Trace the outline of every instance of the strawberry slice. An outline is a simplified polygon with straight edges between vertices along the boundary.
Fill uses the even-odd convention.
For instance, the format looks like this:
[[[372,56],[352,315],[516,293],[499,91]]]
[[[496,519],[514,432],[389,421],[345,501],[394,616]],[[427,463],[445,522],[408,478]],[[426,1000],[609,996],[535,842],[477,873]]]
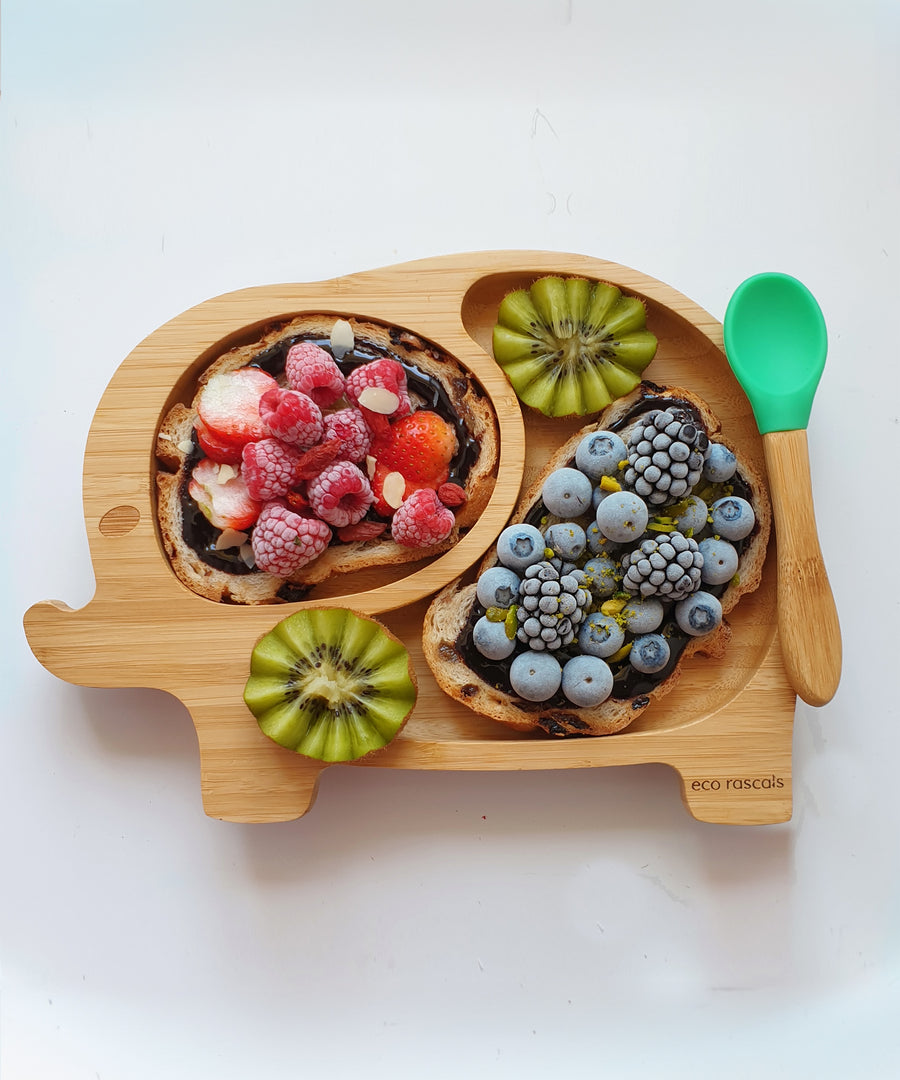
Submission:
[[[239,470],[231,468],[224,480],[220,478],[220,464],[206,457],[194,467],[187,490],[204,515],[215,528],[242,531],[252,526],[259,516],[263,504],[252,499]]]
[[[241,448],[248,442],[260,440],[269,434],[260,416],[259,401],[266,392],[279,388],[276,379],[260,369],[248,367],[213,376],[204,387],[197,400],[197,410],[199,418],[198,440],[204,445],[200,437],[220,452],[227,452],[234,446]]]
[[[457,450],[457,440],[453,426],[432,410],[420,410],[392,422],[388,432],[377,436],[369,453],[390,470],[397,471],[419,487],[426,486],[436,488],[448,479],[449,466]]]
[[[397,501],[397,491],[393,481],[389,483],[389,495],[393,495],[393,500],[389,501],[385,497],[384,488],[386,478],[390,475],[399,472],[380,462],[375,463],[374,471],[370,480],[370,484],[374,497],[372,508],[378,515],[388,518],[392,517],[401,502],[408,498],[413,492],[422,488],[432,486],[428,484],[410,480],[400,475],[405,485],[399,495],[400,502]]]
[[[198,417],[195,423],[194,429],[197,441],[207,457],[218,463],[237,464],[241,462],[244,443],[227,440],[217,436],[208,429]]]

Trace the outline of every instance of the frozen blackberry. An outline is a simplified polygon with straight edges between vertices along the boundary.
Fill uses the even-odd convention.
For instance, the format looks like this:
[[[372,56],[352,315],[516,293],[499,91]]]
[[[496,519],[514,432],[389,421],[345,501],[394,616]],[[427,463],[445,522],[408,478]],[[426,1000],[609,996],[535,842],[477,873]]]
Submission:
[[[548,560],[527,567],[526,577],[521,586],[522,600],[516,614],[518,624],[517,639],[534,651],[554,651],[573,642],[584,616],[585,610],[591,599],[589,590],[583,585],[578,574],[561,574]]]
[[[669,600],[680,600],[697,590],[701,583],[703,559],[696,541],[674,530],[670,533],[660,533],[641,542],[639,546],[622,557],[621,565],[624,573],[622,584],[627,591],[644,596],[659,596]]]
[[[622,481],[624,487],[635,492],[652,505],[663,505],[686,497],[701,478],[705,454],[710,442],[706,432],[694,421],[686,410],[671,407],[664,410],[652,410],[634,429],[627,444],[628,462]]]

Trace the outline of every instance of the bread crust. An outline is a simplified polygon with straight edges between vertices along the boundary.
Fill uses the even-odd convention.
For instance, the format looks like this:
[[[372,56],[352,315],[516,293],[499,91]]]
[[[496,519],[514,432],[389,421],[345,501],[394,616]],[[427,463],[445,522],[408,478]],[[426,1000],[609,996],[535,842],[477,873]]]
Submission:
[[[529,702],[496,687],[467,663],[461,644],[476,602],[476,585],[459,578],[439,593],[428,607],[423,630],[424,655],[441,689],[468,708],[521,731],[542,730],[554,735],[609,735],[626,728],[653,703],[672,691],[680,680],[685,662],[696,653],[716,658],[723,656],[733,633],[726,619],[710,634],[688,640],[673,671],[649,691],[628,699],[611,698],[592,708]],[[591,423],[570,438],[549,460],[531,486],[523,493],[510,521],[523,521],[539,502],[544,481],[550,473],[573,462],[576,447],[587,433],[615,428],[626,443],[639,415],[620,428],[623,419],[645,401],[673,399],[690,404],[697,411],[709,436],[737,454],[739,475],[748,487],[757,522],[741,553],[737,576],[719,597],[724,616],[731,612],[743,596],[759,588],[771,526],[771,508],[765,483],[753,464],[742,457],[721,431],[720,423],[708,404],[687,388],[661,387],[645,381],[632,393],[614,402]],[[478,575],[497,563],[495,548],[483,558]],[[558,519],[548,516],[548,523]]]
[[[473,376],[452,356],[413,333],[367,319],[324,314],[306,314],[267,329],[253,342],[230,349],[211,362],[198,378],[192,403],[177,402],[163,418],[156,440],[157,519],[163,547],[178,579],[195,593],[215,601],[243,604],[278,603],[297,598],[304,589],[337,574],[428,559],[450,549],[483,512],[493,492],[498,451],[498,429],[493,407]],[[347,318],[357,343],[372,346],[417,369],[438,384],[477,450],[464,481],[467,501],[454,509],[455,526],[447,540],[426,548],[407,548],[391,540],[389,528],[384,535],[367,541],[333,542],[319,557],[285,580],[260,571],[230,572],[209,564],[185,539],[183,496],[194,461],[189,447],[193,444],[197,397],[211,377],[247,366],[260,354],[288,339],[303,336],[327,341],[338,318]],[[414,408],[432,406],[409,388]]]

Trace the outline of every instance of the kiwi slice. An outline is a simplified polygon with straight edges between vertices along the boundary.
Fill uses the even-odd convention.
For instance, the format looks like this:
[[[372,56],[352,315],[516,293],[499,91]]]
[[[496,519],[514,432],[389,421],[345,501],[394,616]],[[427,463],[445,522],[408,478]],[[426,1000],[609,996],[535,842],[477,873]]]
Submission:
[[[493,335],[493,357],[505,371],[521,401],[548,416],[584,415],[598,411],[635,388],[641,382],[641,374],[656,354],[657,339],[646,327],[646,309],[640,298],[623,295],[615,285],[574,277],[546,276],[535,281],[529,289],[520,289],[507,294],[501,302]]]
[[[264,734],[282,747],[325,762],[354,761],[388,744],[403,727],[416,701],[417,687],[407,648],[388,629],[375,620],[343,608],[307,609],[286,617],[261,639],[252,652],[250,674],[243,697]]]

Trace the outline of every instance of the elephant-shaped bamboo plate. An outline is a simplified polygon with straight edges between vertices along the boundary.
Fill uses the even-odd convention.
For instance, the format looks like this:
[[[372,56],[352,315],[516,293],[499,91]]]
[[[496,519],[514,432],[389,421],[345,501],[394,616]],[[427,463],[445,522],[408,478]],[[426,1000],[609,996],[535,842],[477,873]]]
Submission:
[[[791,747],[795,697],[784,670],[777,630],[773,536],[761,586],[728,616],[734,636],[723,659],[692,658],[675,689],[619,734],[558,739],[541,733],[522,734],[467,710],[441,692],[422,656],[421,629],[430,596],[478,563],[509,519],[520,493],[550,454],[585,423],[528,414],[527,426],[512,388],[490,354],[492,330],[502,295],[545,274],[580,275],[612,283],[643,299],[660,347],[647,374],[655,383],[687,386],[713,406],[725,434],[765,477],[762,443],[749,405],[723,354],[721,325],[687,298],[657,280],[618,264],[581,255],[528,251],[494,251],[436,257],[320,282],[247,288],[203,302],[150,333],[120,365],[101,399],[89,433],[84,464],[84,513],[96,583],[94,598],[78,611],[58,601],[37,602],[25,615],[25,630],[34,655],[51,672],[70,683],[98,687],[154,687],[172,693],[186,705],[199,737],[202,802],[208,816],[238,822],[273,822],[299,818],[311,807],[324,764],[280,748],[262,734],[242,698],[253,645],[280,619],[304,606],[334,604],[379,617],[408,646],[420,688],[412,718],[390,746],[353,767],[476,770],[560,769],[665,762],[680,774],[686,808],[699,820],[737,825],[783,822],[791,816]],[[210,359],[265,325],[306,312],[368,318],[406,328],[450,352],[478,380],[497,412],[500,448],[495,487],[485,511],[454,547],[429,562],[359,571],[327,580],[298,603],[252,606],[217,603],[190,592],[174,575],[161,542],[155,511],[154,448],[159,425],[172,402],[185,394]]]

